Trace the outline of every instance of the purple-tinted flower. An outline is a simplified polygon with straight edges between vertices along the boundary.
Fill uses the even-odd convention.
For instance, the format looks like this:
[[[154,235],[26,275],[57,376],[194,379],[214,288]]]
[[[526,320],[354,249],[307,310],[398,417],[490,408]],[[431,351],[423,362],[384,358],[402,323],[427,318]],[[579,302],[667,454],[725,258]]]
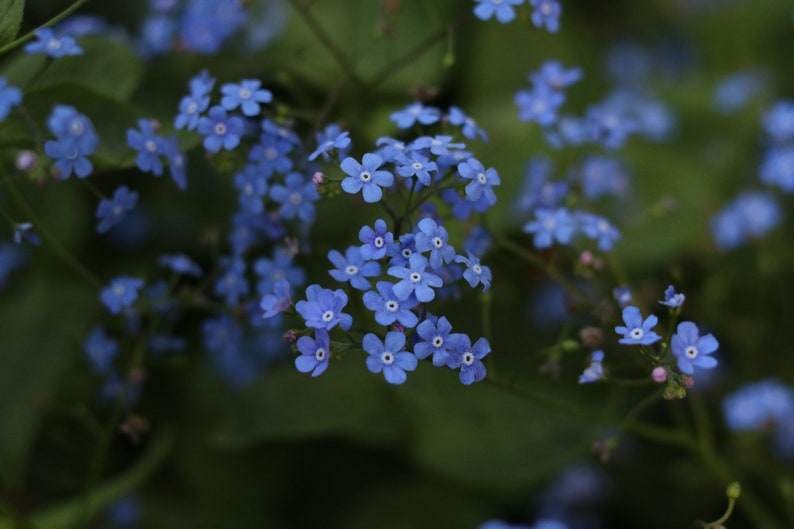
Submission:
[[[143,286],[144,282],[140,279],[129,277],[119,277],[112,280],[109,286],[102,290],[100,294],[100,298],[102,302],[112,314],[117,314],[121,313],[123,309],[132,305],[136,300],[138,296],[138,290]]]
[[[395,161],[397,165],[396,169],[399,175],[407,178],[415,176],[420,183],[426,186],[431,186],[432,180],[431,172],[438,173],[438,167],[436,163],[430,160],[425,156],[415,151],[411,151],[406,154],[398,155]]]
[[[373,373],[383,372],[385,379],[392,384],[403,384],[407,378],[406,371],[414,371],[418,364],[417,358],[411,353],[404,350],[406,338],[402,332],[388,332],[383,343],[374,333],[369,333],[364,336],[362,347],[369,355],[366,360],[367,368]]]
[[[479,382],[485,378],[487,372],[482,360],[491,350],[490,345],[485,338],[480,338],[472,347],[470,339],[466,334],[459,334],[454,348],[451,352],[447,366],[454,369],[460,369],[459,376],[460,382],[465,385],[470,385],[475,382]]]
[[[623,309],[622,314],[625,326],[615,326],[615,333],[624,335],[618,343],[629,345],[649,345],[661,339],[661,337],[651,330],[658,322],[658,319],[654,314],[643,320],[639,309],[634,306],[628,306]]]
[[[523,228],[524,233],[534,234],[533,242],[536,248],[541,249],[551,247],[555,241],[561,244],[567,244],[570,242],[576,227],[574,220],[566,208],[559,208],[555,210],[542,208],[535,211],[536,220],[527,223]]]
[[[214,291],[216,295],[225,297],[225,303],[229,306],[233,306],[238,304],[240,297],[245,296],[249,293],[249,285],[245,275],[246,264],[244,260],[238,257],[221,259],[221,262],[224,272],[216,281]]]
[[[410,296],[405,300],[399,300],[393,290],[393,284],[385,281],[379,281],[376,285],[377,292],[371,291],[364,293],[363,298],[364,303],[367,308],[375,313],[375,321],[381,325],[388,326],[398,321],[402,326],[409,328],[415,327],[418,322],[417,316],[410,310],[418,305],[419,302],[415,296]]]
[[[390,115],[390,119],[395,122],[398,128],[403,129],[407,129],[411,127],[417,122],[423,125],[429,125],[438,122],[441,116],[440,110],[434,107],[426,107],[418,102],[412,104],[401,110],[394,112]]]
[[[692,322],[686,321],[678,324],[676,332],[672,337],[670,344],[672,353],[676,356],[679,369],[682,373],[692,375],[695,367],[706,369],[714,368],[717,364],[717,360],[710,355],[717,350],[719,344],[712,334],[700,336],[697,326]]]
[[[611,250],[615,241],[620,240],[620,234],[618,230],[610,224],[608,220],[600,216],[583,212],[578,212],[577,216],[580,226],[581,231],[589,238],[597,241],[599,250],[606,252]]]
[[[305,319],[307,327],[330,330],[338,324],[343,330],[349,330],[352,324],[352,317],[348,314],[341,312],[349,299],[342,289],[335,290],[325,289],[316,284],[311,284],[306,290],[307,301],[301,300],[296,305],[296,310]]]
[[[664,292],[665,296],[665,300],[660,300],[659,303],[666,306],[670,308],[677,308],[681,306],[685,300],[685,295],[682,293],[676,293],[674,288],[671,284]]]
[[[298,339],[296,346],[301,355],[295,358],[295,365],[298,371],[305,373],[311,373],[311,377],[316,377],[322,374],[328,367],[330,356],[330,340],[328,332],[325,329],[319,328],[314,331],[315,339],[308,336],[303,336]]]
[[[392,172],[377,170],[383,163],[383,159],[375,154],[368,153],[363,156],[362,164],[358,162],[350,156],[341,162],[341,169],[349,176],[342,180],[341,186],[344,191],[351,194],[361,191],[365,202],[372,203],[380,201],[383,193],[381,187],[390,187],[394,181]]]
[[[96,213],[96,217],[100,220],[97,229],[97,233],[105,233],[112,227],[121,222],[128,212],[132,210],[136,205],[139,197],[137,192],[131,191],[125,186],[120,186],[114,193],[112,200],[103,199],[99,204]]]
[[[261,81],[245,79],[238,84],[229,83],[222,86],[221,89],[223,96],[221,100],[221,104],[225,109],[230,111],[239,107],[244,115],[249,117],[258,115],[260,111],[260,103],[270,103],[272,100],[272,94],[269,90],[261,88]]]
[[[44,53],[51,58],[58,58],[70,55],[78,55],[83,54],[83,50],[75,41],[72,37],[65,35],[56,38],[51,28],[42,28],[35,31],[35,35],[38,40],[30,42],[25,46],[25,52],[29,54],[40,53]]]
[[[83,344],[83,353],[96,373],[105,374],[109,373],[113,360],[117,354],[119,349],[118,342],[108,337],[102,327],[95,326],[90,334]]]
[[[475,0],[476,4],[474,8],[474,13],[476,17],[483,21],[488,20],[494,17],[501,23],[508,23],[515,19],[515,6],[523,4],[525,0]]]
[[[204,138],[203,144],[206,149],[212,153],[216,153],[222,149],[231,150],[235,148],[239,145],[241,136],[244,132],[245,124],[241,117],[236,116],[228,117],[225,109],[220,106],[215,106],[209,109],[208,117],[201,117],[198,126],[198,131]]]
[[[437,288],[443,285],[442,279],[438,276],[432,273],[426,271],[428,264],[428,259],[419,254],[413,254],[409,260],[409,266],[405,267],[389,267],[388,274],[402,280],[393,287],[395,293],[400,300],[407,300],[413,292],[420,302],[427,302],[432,300],[436,296],[433,288]]]
[[[535,87],[546,87],[555,90],[561,90],[578,82],[582,77],[582,73],[581,69],[576,67],[568,69],[558,60],[546,60],[537,71],[533,72],[529,75],[529,79]]]

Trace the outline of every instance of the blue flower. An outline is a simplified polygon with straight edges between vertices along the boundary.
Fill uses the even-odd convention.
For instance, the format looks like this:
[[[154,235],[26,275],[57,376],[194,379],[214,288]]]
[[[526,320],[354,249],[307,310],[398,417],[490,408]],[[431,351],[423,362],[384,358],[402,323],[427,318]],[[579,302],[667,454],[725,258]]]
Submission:
[[[636,132],[637,128],[637,123],[625,115],[621,109],[605,104],[589,107],[586,117],[588,125],[590,129],[591,139],[605,148],[612,150],[619,148],[623,145],[631,133]]]
[[[98,144],[98,138],[89,119],[78,112],[74,107],[62,105],[56,105],[47,120],[48,128],[56,137],[56,141],[48,140],[45,144],[45,154],[55,160],[55,166],[60,169],[62,178],[68,178],[74,172],[79,178],[86,178],[93,170],[93,166],[86,156],[94,153]]]
[[[221,105],[227,110],[233,110],[240,107],[243,114],[250,117],[258,115],[260,111],[260,103],[270,103],[272,100],[272,93],[266,89],[261,89],[261,81],[257,80],[250,80],[246,79],[237,84],[228,83],[223,85],[221,89],[223,96],[221,100]]]
[[[280,174],[286,174],[293,168],[293,161],[288,155],[293,148],[294,144],[287,139],[265,132],[260,137],[260,142],[252,147],[249,153],[249,159],[258,163],[258,167],[264,178],[268,179],[276,172]]]
[[[760,175],[761,181],[767,184],[774,184],[778,186],[786,193],[794,193],[794,147],[788,146],[786,147],[772,149],[767,152],[763,163],[760,169]]]
[[[618,343],[629,345],[649,345],[661,339],[661,337],[651,330],[658,322],[658,319],[654,314],[643,320],[639,309],[635,306],[628,306],[623,309],[622,314],[625,326],[615,326],[615,333],[624,335]]]
[[[189,85],[191,93],[181,99],[179,106],[179,114],[175,117],[174,126],[177,130],[187,127],[188,130],[194,130],[198,126],[201,115],[209,106],[210,102],[210,98],[208,95],[214,85],[215,79],[211,78],[205,70],[200,75],[191,79]]]
[[[558,91],[543,87],[536,87],[532,90],[521,90],[517,92],[514,97],[514,102],[518,109],[518,120],[526,122],[536,122],[542,126],[547,127],[555,123],[557,119],[557,112],[564,102],[565,98],[564,94]]]
[[[436,269],[442,266],[442,263],[450,263],[454,260],[456,253],[454,247],[448,243],[449,236],[446,230],[443,226],[437,224],[436,221],[430,218],[424,218],[417,224],[415,234],[415,247],[420,252],[425,252],[430,251],[429,263],[432,269]]]
[[[328,367],[330,355],[330,340],[328,332],[324,329],[319,328],[315,330],[315,339],[308,336],[303,336],[298,339],[296,346],[301,355],[295,358],[294,362],[297,370],[303,373],[307,373],[311,372],[311,377],[316,377],[322,374]]]
[[[530,74],[529,79],[535,87],[546,87],[555,90],[561,90],[578,82],[582,77],[582,73],[581,69],[576,67],[568,69],[567,70],[559,60],[547,60],[541,65],[540,69]]]
[[[6,285],[8,278],[14,270],[22,266],[25,261],[25,256],[22,250],[11,244],[0,243],[0,288],[2,288]]]
[[[551,247],[555,240],[561,244],[568,244],[571,240],[576,227],[574,220],[566,208],[559,208],[554,210],[542,208],[535,211],[536,220],[528,223],[522,228],[525,233],[534,234],[533,242],[536,248],[542,249]]]
[[[436,275],[425,271],[428,264],[427,257],[414,253],[408,261],[409,266],[405,267],[399,266],[395,266],[389,267],[388,274],[402,280],[394,286],[394,293],[398,296],[396,298],[404,301],[409,298],[411,294],[415,294],[417,299],[422,302],[430,301],[437,296],[433,289],[441,286],[445,283]]]
[[[772,195],[767,193],[751,192],[743,192],[733,202],[727,205],[711,219],[711,228],[717,247],[724,249],[729,249],[739,246],[749,238],[759,238],[778,225],[782,218],[781,208]]]
[[[449,362],[451,353],[457,346],[458,340],[461,335],[455,334],[451,334],[452,327],[447,318],[442,316],[435,323],[432,319],[427,319],[420,323],[416,330],[416,335],[422,339],[414,345],[414,353],[419,360],[424,359],[433,354],[432,362],[434,366],[438,367],[446,365]]]
[[[79,55],[83,53],[83,49],[78,45],[72,37],[66,35],[56,38],[53,32],[50,28],[42,28],[35,31],[35,35],[38,40],[26,44],[25,48],[25,52],[29,54],[40,53],[44,53],[51,58],[58,58],[70,55]]]
[[[97,326],[93,328],[90,334],[83,344],[83,353],[96,373],[105,374],[109,373],[114,359],[118,352],[118,342],[108,337],[103,329]]]
[[[410,148],[416,150],[429,149],[431,153],[437,156],[442,156],[449,155],[454,152],[449,149],[460,149],[465,148],[465,144],[461,143],[452,143],[453,137],[446,135],[437,135],[433,137],[427,136],[422,136],[417,138],[411,143]]]
[[[100,298],[102,302],[112,314],[117,314],[121,313],[123,309],[132,305],[136,300],[138,296],[138,290],[143,286],[144,282],[140,279],[129,277],[119,277],[112,280],[109,286],[102,290],[100,294]]]
[[[589,156],[584,161],[576,173],[586,197],[590,199],[595,199],[605,195],[612,195],[617,196],[624,195],[628,189],[629,176],[623,164],[615,158],[603,156]]]
[[[172,135],[164,141],[163,149],[164,153],[169,163],[169,171],[172,179],[176,184],[179,189],[184,191],[187,187],[185,154],[179,151],[179,144],[176,136]]]
[[[203,145],[209,152],[216,153],[223,148],[227,150],[232,150],[238,146],[240,142],[240,138],[244,132],[245,126],[244,121],[238,116],[227,117],[227,112],[222,106],[215,106],[209,109],[208,117],[201,117],[198,126],[198,131],[204,138]]]
[[[610,224],[608,220],[597,215],[583,212],[578,212],[576,217],[579,221],[581,231],[589,238],[598,241],[598,246],[599,250],[606,252],[611,250],[615,241],[620,240],[620,234],[618,230]]]
[[[221,264],[224,269],[223,273],[217,280],[215,284],[214,291],[216,295],[225,297],[225,301],[226,305],[231,306],[237,305],[241,296],[246,296],[249,292],[249,284],[245,277],[245,272],[246,264],[244,260],[238,257],[232,258],[225,258],[221,260]]]
[[[394,244],[393,234],[387,230],[387,226],[385,221],[381,219],[377,219],[374,225],[374,229],[368,226],[363,226],[359,231],[359,240],[365,244],[360,246],[360,251],[363,258],[367,260],[376,260],[384,257]]]
[[[717,360],[709,355],[716,351],[719,345],[717,341],[711,333],[701,337],[697,327],[693,322],[685,321],[678,324],[676,332],[672,337],[670,345],[672,352],[677,359],[679,369],[682,373],[692,375],[695,367],[706,369],[714,368],[717,364]]]
[[[262,317],[266,319],[271,318],[281,312],[286,312],[292,304],[291,296],[292,296],[290,284],[286,279],[280,279],[274,285],[272,294],[267,294],[263,296],[260,303],[260,307],[263,311]]]
[[[402,154],[398,155],[395,161],[397,165],[396,169],[399,175],[407,178],[415,176],[420,183],[429,187],[432,182],[431,172],[438,172],[438,168],[437,164],[421,154],[415,151],[411,151],[406,154]]]
[[[578,380],[579,383],[591,383],[603,379],[605,375],[602,363],[604,356],[603,351],[599,350],[593,352],[590,357],[590,363],[588,366],[580,376]]]
[[[477,137],[486,142],[488,141],[488,135],[483,129],[479,127],[476,121],[472,118],[468,116],[458,107],[454,106],[450,106],[447,118],[448,122],[454,126],[462,126],[461,132],[463,136],[469,139],[476,139]]]
[[[333,270],[329,270],[329,274],[338,281],[343,282],[349,282],[352,287],[359,290],[366,290],[370,288],[372,284],[365,278],[379,276],[381,272],[380,264],[374,261],[365,261],[358,246],[351,246],[347,248],[344,258],[340,252],[333,250],[329,251],[328,258],[337,269]]]
[[[162,255],[158,260],[158,264],[167,268],[175,272],[196,277],[204,275],[199,265],[183,254],[168,254],[166,255]]]
[[[625,307],[631,303],[633,299],[633,296],[631,290],[628,286],[618,286],[613,291],[613,296],[616,301],[620,307]]]
[[[383,193],[381,187],[390,187],[394,181],[392,172],[377,170],[383,163],[383,159],[376,154],[368,153],[364,155],[361,164],[350,156],[341,162],[341,169],[349,176],[342,180],[341,186],[344,191],[350,194],[354,194],[361,191],[365,202],[372,203],[380,201]]]
[[[477,4],[474,8],[474,13],[477,18],[484,21],[492,18],[495,16],[500,23],[508,23],[515,19],[515,10],[513,6],[521,5],[525,0],[474,0]]]
[[[717,110],[722,113],[727,114],[733,113],[741,109],[754,97],[763,91],[765,83],[763,75],[755,71],[741,71],[723,78],[717,85],[714,90],[714,104]]]
[[[546,27],[550,33],[556,33],[559,29],[559,19],[561,14],[562,8],[557,0],[530,0],[530,4],[535,8],[532,14],[532,23],[538,28]]]
[[[305,273],[301,267],[292,265],[292,255],[288,252],[282,249],[277,249],[274,253],[274,259],[261,258],[254,262],[254,271],[260,278],[257,288],[259,294],[264,295],[272,293],[278,281],[282,279],[286,279],[290,285],[297,286],[303,285],[305,281]]]
[[[142,119],[139,122],[140,131],[133,129],[127,129],[127,142],[130,147],[139,151],[136,157],[136,164],[142,171],[151,172],[157,176],[161,175],[163,170],[163,166],[160,156],[164,154],[165,148],[165,141],[163,137],[155,134],[153,125],[150,120]]]
[[[776,103],[763,117],[763,126],[767,133],[774,141],[782,143],[794,140],[794,101],[783,100]]]
[[[500,185],[500,179],[495,169],[490,167],[487,171],[480,162],[474,158],[469,158],[468,160],[458,165],[458,173],[466,180],[470,180],[465,189],[466,195],[470,201],[475,202],[483,196],[489,205],[494,205],[496,202],[496,196],[493,189],[494,186]]]
[[[330,330],[338,324],[343,330],[349,330],[352,324],[352,317],[348,314],[341,312],[349,299],[342,289],[335,290],[325,289],[316,284],[311,284],[306,290],[307,300],[296,303],[296,311],[304,318],[307,327]]]
[[[485,338],[480,338],[472,347],[470,339],[466,334],[459,334],[454,348],[451,353],[447,366],[454,369],[460,369],[459,376],[460,382],[465,385],[470,385],[475,382],[479,382],[485,378],[487,372],[482,360],[491,350],[490,345]]]
[[[114,193],[112,200],[103,199],[97,207],[96,216],[99,220],[97,228],[98,233],[104,233],[123,220],[127,213],[136,206],[139,196],[137,192],[131,191],[125,186],[120,186]]]
[[[366,360],[366,364],[371,373],[383,373],[386,381],[392,384],[403,384],[407,378],[406,371],[414,371],[418,364],[417,358],[411,353],[404,350],[406,338],[402,332],[388,332],[383,343],[374,333],[369,333],[364,336],[362,347],[369,355]]]
[[[410,310],[418,305],[419,302],[415,296],[410,296],[405,300],[399,300],[393,290],[393,284],[386,281],[379,281],[376,285],[377,292],[371,291],[364,293],[363,298],[364,303],[367,308],[375,313],[375,319],[378,324],[388,326],[392,324],[396,321],[406,328],[412,328],[416,326],[418,322],[418,317]]]
[[[315,185],[310,181],[306,181],[301,173],[294,172],[287,175],[285,179],[284,185],[277,184],[272,186],[270,190],[270,197],[276,202],[280,203],[279,212],[280,216],[284,219],[291,219],[298,217],[305,222],[310,222],[314,220],[315,214],[315,207],[314,202],[320,198]]]
[[[24,243],[32,245],[41,245],[41,238],[35,231],[33,224],[29,222],[23,222],[15,225],[14,236],[14,240],[16,244],[20,245]]]
[[[12,107],[20,104],[22,100],[22,93],[18,88],[7,85],[7,80],[0,76],[0,121],[3,121],[8,115]]]
[[[769,379],[753,383],[746,384],[726,397],[722,403],[723,412],[727,426],[732,431],[758,431],[766,429],[771,425],[777,426],[786,421],[791,421],[794,416],[794,390],[773,379]]]
[[[395,122],[398,128],[403,129],[407,129],[411,127],[417,122],[423,125],[429,125],[438,122],[441,116],[440,110],[434,107],[426,107],[421,103],[417,102],[412,104],[401,110],[394,112],[390,115],[390,119]]]
[[[253,214],[258,214],[264,211],[263,197],[267,194],[267,181],[255,165],[247,164],[242,172],[236,174],[234,178],[234,185],[238,192],[238,201],[243,211]]]
[[[490,287],[492,276],[490,268],[480,264],[480,259],[475,255],[468,251],[468,258],[461,255],[456,256],[455,262],[464,263],[467,267],[463,274],[464,279],[468,282],[471,287],[475,287],[479,284],[483,284],[483,292],[487,291]]]
[[[665,299],[658,302],[670,308],[677,308],[681,306],[685,300],[685,295],[682,293],[676,293],[674,287],[670,284],[665,291]]]
[[[330,159],[329,152],[335,149],[339,151],[341,159],[343,151],[346,152],[351,143],[349,136],[349,132],[340,130],[338,125],[332,124],[327,126],[323,134],[317,133],[317,139],[318,145],[317,149],[310,154],[308,158],[309,162],[315,160],[318,156],[322,155],[325,160]]]

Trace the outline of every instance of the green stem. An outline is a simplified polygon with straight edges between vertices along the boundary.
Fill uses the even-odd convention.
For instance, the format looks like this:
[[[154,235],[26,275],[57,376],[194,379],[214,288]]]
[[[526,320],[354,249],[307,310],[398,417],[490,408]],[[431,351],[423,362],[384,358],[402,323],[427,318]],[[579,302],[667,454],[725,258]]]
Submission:
[[[12,180],[6,176],[5,183],[12,196],[27,217],[29,221],[33,223],[37,230],[50,245],[57,255],[78,274],[82,276],[97,289],[102,287],[102,282],[58,241],[41,221],[22,194],[17,190]]]
[[[90,0],[77,0],[76,2],[62,12],[32,31],[22,36],[0,48],[0,55],[5,53],[34,38],[36,31],[43,28],[53,26],[76,11]]]
[[[298,13],[313,32],[315,36],[331,55],[352,82],[363,88],[365,84],[355,71],[355,67],[345,53],[333,40],[325,31],[322,26],[317,20],[312,13],[310,7],[301,0],[287,0]]]

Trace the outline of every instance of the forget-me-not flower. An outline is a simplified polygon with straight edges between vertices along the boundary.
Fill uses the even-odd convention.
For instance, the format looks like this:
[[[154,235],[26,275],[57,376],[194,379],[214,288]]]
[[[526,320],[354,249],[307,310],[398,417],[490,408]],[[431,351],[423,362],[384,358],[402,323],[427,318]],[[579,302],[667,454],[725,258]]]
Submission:
[[[628,306],[623,309],[622,314],[625,326],[615,326],[615,333],[624,335],[618,343],[629,345],[651,345],[662,338],[651,329],[658,323],[658,319],[655,315],[651,315],[643,321],[639,308],[635,306]]]

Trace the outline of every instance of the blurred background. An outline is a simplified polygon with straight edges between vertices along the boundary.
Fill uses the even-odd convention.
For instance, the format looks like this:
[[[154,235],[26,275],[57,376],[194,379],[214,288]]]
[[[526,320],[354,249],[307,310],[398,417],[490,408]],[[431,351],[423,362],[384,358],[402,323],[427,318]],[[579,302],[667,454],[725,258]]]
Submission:
[[[244,21],[214,49],[203,50],[183,35],[158,29],[153,14],[183,7],[181,2],[88,2],[79,12],[90,31],[77,40],[87,53],[46,69],[18,49],[0,57],[0,75],[25,92],[24,108],[41,129],[55,103],[71,104],[90,117],[101,139],[90,187],[75,178],[57,183],[44,163],[25,176],[15,167],[18,151],[41,146],[21,118],[0,122],[0,207],[15,221],[36,220],[52,235],[41,246],[15,247],[12,226],[0,238],[0,527],[31,527],[362,528],[475,528],[490,518],[531,525],[542,519],[560,519],[571,529],[688,527],[695,519],[718,519],[726,507],[725,484],[737,478],[759,501],[749,508],[740,501],[729,528],[794,527],[794,450],[770,423],[756,432],[732,432],[724,422],[723,401],[745,385],[773,378],[786,388],[794,387],[792,201],[785,191],[758,178],[771,145],[762,120],[778,101],[794,98],[792,3],[785,0],[680,0],[614,1],[564,0],[560,32],[534,29],[527,4],[510,24],[476,20],[469,0],[382,0],[246,0]],[[124,133],[142,118],[158,120],[168,131],[191,78],[205,69],[221,83],[258,78],[275,95],[269,113],[293,128],[312,150],[314,132],[331,121],[350,131],[354,158],[371,151],[380,136],[402,136],[388,116],[417,99],[444,109],[458,105],[489,134],[490,142],[467,142],[467,149],[501,176],[497,205],[487,214],[487,229],[532,251],[531,238],[520,230],[533,216],[522,206],[534,162],[548,160],[548,181],[577,182],[590,156],[609,157],[621,192],[582,200],[620,229],[622,237],[597,270],[581,268],[581,249],[555,248],[538,254],[587,292],[589,303],[580,306],[545,273],[495,243],[482,260],[493,269],[493,287],[486,296],[468,287],[435,308],[473,338],[489,333],[488,375],[566,406],[549,405],[494,383],[463,387],[454,373],[422,363],[404,385],[393,387],[366,371],[360,351],[350,351],[317,380],[297,373],[283,330],[246,327],[233,361],[208,354],[201,328],[215,306],[203,280],[181,283],[177,299],[186,305],[167,330],[184,341],[178,352],[146,353],[142,368],[118,376],[134,380],[138,398],[119,409],[107,381],[92,371],[83,353],[84,342],[96,324],[122,339],[120,362],[135,355],[136,322],[111,317],[98,301],[99,289],[119,274],[145,278],[149,287],[167,276],[155,261],[164,253],[186,253],[212,277],[226,248],[237,198],[231,179],[239,161],[232,152],[206,157],[195,133],[177,132],[188,157],[188,190],[138,171]],[[564,346],[588,326],[602,331],[607,366],[635,377],[645,375],[629,348],[618,345],[612,328],[621,323],[613,289],[628,286],[644,313],[666,314],[657,303],[670,283],[687,295],[682,317],[719,338],[718,367],[697,379],[685,401],[654,401],[637,414],[645,422],[707,435],[725,466],[719,467],[690,450],[621,431],[621,418],[656,387],[577,383],[590,349]],[[530,86],[527,76],[549,58],[582,70],[583,80],[566,90],[565,115],[582,116],[593,106],[630,93],[644,126],[617,151],[585,146],[554,148],[539,125],[517,120],[513,94]],[[307,282],[331,287],[326,253],[358,243],[357,230],[383,213],[344,194],[322,198],[311,233],[298,235]],[[743,193],[762,193],[780,209],[775,226],[753,230],[753,215],[732,221],[744,229],[728,239],[716,218]],[[97,193],[108,195],[122,183],[140,192],[140,203],[124,222],[103,236],[95,232]],[[27,0],[21,32],[28,32],[71,5],[67,2]],[[348,59],[347,71],[322,42],[327,36]],[[459,243],[474,223],[449,230]],[[99,285],[78,270],[68,257],[75,255]],[[337,165],[327,164],[328,176],[342,177]],[[273,246],[254,250],[257,256],[269,255]]]

